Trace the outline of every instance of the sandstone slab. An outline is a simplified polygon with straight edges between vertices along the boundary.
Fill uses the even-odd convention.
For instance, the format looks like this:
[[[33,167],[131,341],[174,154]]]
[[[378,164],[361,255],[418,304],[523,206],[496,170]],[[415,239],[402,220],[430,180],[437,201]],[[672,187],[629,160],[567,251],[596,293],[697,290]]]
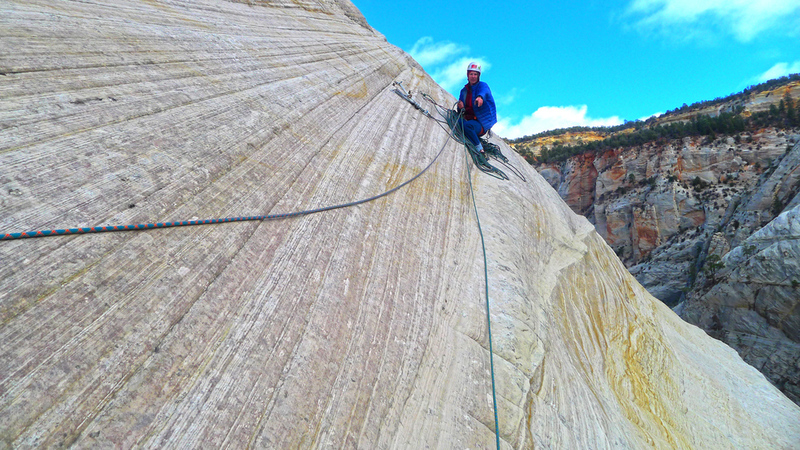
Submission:
[[[482,244],[467,176],[471,180],[485,239],[501,443],[503,448],[641,448],[647,446],[709,448],[793,448],[800,440],[800,410],[728,347],[681,320],[637,283],[587,220],[575,214],[540,176],[498,139],[498,144],[529,181],[499,181],[471,170],[461,148],[436,124],[391,92],[395,79],[446,104],[453,101],[412,59],[370,28],[352,5],[344,1],[92,1],[27,0],[0,2],[0,228],[3,232],[292,212],[351,201],[381,193],[418,174],[443,147],[442,155],[425,175],[392,195],[360,206],[290,219],[0,242],[0,447],[295,448],[491,448],[495,443]]]

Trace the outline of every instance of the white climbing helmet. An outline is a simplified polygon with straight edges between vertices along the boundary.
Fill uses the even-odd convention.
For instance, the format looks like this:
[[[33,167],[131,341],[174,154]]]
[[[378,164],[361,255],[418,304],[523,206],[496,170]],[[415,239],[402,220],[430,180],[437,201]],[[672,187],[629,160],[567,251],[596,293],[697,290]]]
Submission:
[[[471,62],[468,64],[467,71],[467,72],[474,71],[478,72],[480,75],[481,71],[481,65],[476,62]]]

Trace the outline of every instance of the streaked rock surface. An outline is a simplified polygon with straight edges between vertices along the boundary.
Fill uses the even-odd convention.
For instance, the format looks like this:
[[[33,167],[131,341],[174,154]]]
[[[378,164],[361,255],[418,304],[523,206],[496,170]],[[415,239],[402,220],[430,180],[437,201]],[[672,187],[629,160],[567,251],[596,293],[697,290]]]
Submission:
[[[738,351],[747,362],[760,369],[796,403],[800,403],[800,287],[800,205],[786,211],[721,258],[719,270],[711,287],[689,297],[681,307],[681,316],[725,342]]]
[[[390,91],[394,79],[447,103],[453,101],[406,55],[370,28],[353,6],[345,1],[34,1],[0,3],[0,228],[2,232],[282,213],[341,203],[376,195],[418,174],[444,145],[444,153],[426,174],[396,193],[361,206],[283,220],[0,242],[0,447],[74,447],[438,448],[490,448],[494,443],[482,254],[463,152],[439,127]],[[530,181],[499,181],[471,171],[487,252],[500,429],[504,447],[601,448],[796,448],[800,438],[800,410],[728,347],[683,321],[647,293],[631,276],[587,220],[575,214],[534,170],[498,142]]]
[[[769,222],[787,206],[800,189],[800,147],[800,130],[767,128],[755,133],[742,133],[735,136],[723,136],[710,143],[706,138],[691,138],[575,156],[563,162],[538,166],[539,171],[576,213],[584,215],[594,223],[597,230],[626,264],[634,275],[654,296],[673,306],[682,300],[696,278],[694,272],[701,267],[714,233],[723,232],[728,245],[735,246]]]

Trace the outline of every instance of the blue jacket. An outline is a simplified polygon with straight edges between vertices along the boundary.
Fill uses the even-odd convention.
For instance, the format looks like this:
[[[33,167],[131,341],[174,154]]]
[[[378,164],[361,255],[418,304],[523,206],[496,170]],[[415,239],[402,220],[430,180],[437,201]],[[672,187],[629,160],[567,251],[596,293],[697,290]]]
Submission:
[[[497,122],[495,101],[492,95],[488,84],[481,80],[472,87],[473,101],[473,108],[477,118],[484,130],[488,132]],[[459,101],[466,102],[467,85],[460,91]],[[478,97],[483,97],[483,105],[479,108],[474,104],[474,100]]]

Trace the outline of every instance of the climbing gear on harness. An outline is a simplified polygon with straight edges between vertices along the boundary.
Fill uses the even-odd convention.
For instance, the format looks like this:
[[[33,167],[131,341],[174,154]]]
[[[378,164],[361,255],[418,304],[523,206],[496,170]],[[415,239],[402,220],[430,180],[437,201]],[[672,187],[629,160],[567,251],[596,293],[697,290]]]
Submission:
[[[448,132],[453,139],[462,144],[469,150],[475,164],[481,171],[499,179],[509,180],[509,178],[505,173],[488,162],[490,156],[504,166],[524,182],[528,182],[522,172],[511,164],[508,159],[502,153],[499,147],[485,139],[479,139],[484,150],[483,156],[476,150],[474,145],[465,137],[460,125],[461,111],[457,111],[453,109],[449,109],[439,104],[428,94],[422,93],[423,98],[433,105],[438,114],[443,119],[433,118],[442,126],[446,125],[449,129]],[[491,134],[491,129],[482,136],[488,138]]]
[[[522,172],[511,164],[508,159],[502,153],[499,147],[495,144],[488,141],[489,140],[480,139],[485,153],[487,157],[491,156],[513,173],[523,181],[525,182],[527,181]]]
[[[410,103],[418,110],[428,117],[433,118],[431,114],[425,109],[416,101],[412,97],[412,93],[406,91],[401,82],[396,81],[391,84],[394,86],[398,86],[399,88],[392,89],[395,93]]]

